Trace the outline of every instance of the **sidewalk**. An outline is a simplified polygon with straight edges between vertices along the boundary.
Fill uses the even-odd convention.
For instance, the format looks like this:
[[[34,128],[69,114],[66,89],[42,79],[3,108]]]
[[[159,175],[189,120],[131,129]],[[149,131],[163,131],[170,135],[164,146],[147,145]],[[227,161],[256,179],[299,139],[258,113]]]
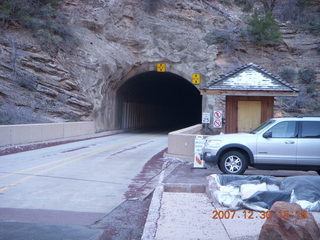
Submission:
[[[223,240],[249,240],[258,239],[260,230],[266,219],[261,219],[259,212],[253,212],[253,220],[244,215],[249,211],[240,210],[235,212],[233,219],[220,219],[218,216],[217,219],[212,219],[214,211],[225,213],[227,209],[216,202],[211,201],[205,191],[206,185],[206,176],[216,173],[220,175],[220,171],[215,168],[207,169],[191,169],[192,165],[182,164],[171,173],[155,191],[150,207],[142,239],[145,240],[153,239],[160,240],[169,239],[182,240],[193,240],[197,239],[202,240],[216,239]],[[319,224],[320,222],[320,213],[312,213]],[[294,173],[287,172],[288,176]],[[252,170],[253,174],[255,170]]]

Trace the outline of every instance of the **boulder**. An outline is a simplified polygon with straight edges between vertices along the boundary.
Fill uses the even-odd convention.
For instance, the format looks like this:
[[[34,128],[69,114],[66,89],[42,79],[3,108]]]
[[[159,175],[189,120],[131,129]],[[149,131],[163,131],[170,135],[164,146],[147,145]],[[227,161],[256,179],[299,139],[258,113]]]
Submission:
[[[259,236],[259,240],[316,240],[320,239],[320,230],[312,214],[302,209],[298,204],[279,201],[274,203],[271,209],[272,217],[266,221],[263,225]]]

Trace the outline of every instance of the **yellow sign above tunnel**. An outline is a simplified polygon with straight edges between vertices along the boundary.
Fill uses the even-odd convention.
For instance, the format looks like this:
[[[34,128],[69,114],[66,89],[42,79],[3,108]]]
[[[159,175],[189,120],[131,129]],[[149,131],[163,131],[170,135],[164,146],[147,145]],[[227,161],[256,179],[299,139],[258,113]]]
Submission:
[[[166,64],[164,63],[158,63],[157,66],[157,72],[166,72]]]
[[[192,74],[192,84],[197,85],[199,85],[201,81],[201,77],[200,74]]]

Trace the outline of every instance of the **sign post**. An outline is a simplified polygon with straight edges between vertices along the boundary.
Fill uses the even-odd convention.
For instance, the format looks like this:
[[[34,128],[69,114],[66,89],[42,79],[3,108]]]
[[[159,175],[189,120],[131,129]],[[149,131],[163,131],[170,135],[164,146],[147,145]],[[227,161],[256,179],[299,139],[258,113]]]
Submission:
[[[216,128],[222,128],[222,111],[218,110],[216,111],[214,111],[213,116],[213,127]]]
[[[195,139],[194,148],[194,163],[193,168],[198,168],[202,169],[207,168],[204,166],[204,162],[201,157],[202,149],[204,145],[205,141],[204,137],[201,135],[197,135]]]

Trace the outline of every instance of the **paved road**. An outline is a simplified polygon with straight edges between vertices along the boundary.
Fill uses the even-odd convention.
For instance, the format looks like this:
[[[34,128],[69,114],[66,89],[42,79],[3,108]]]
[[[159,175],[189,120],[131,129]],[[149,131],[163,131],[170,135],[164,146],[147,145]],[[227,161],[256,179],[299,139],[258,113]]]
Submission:
[[[111,136],[66,144],[58,146],[20,153],[0,157],[0,222],[27,222],[51,224],[70,224],[89,225],[100,219],[124,201],[128,187],[136,175],[140,173],[147,161],[151,159],[154,155],[167,147],[167,134],[147,133],[135,134],[130,132]]]

